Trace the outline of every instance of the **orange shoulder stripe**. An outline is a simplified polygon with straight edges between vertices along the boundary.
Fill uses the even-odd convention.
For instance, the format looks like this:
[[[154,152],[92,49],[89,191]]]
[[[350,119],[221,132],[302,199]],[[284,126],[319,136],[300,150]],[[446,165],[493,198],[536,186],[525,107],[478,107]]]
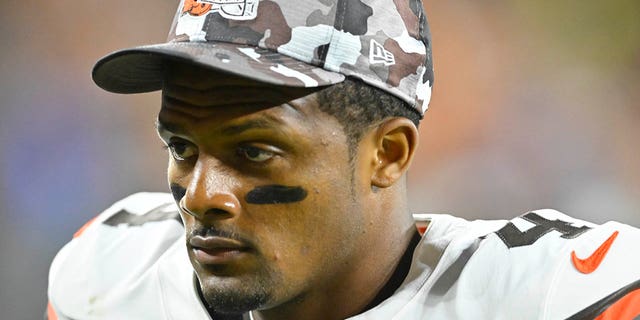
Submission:
[[[52,306],[50,300],[47,305],[47,320],[58,320],[57,313],[56,315],[55,311]]]
[[[97,216],[88,221],[79,229],[74,233],[73,238],[77,238],[78,237],[94,222],[97,217]]]
[[[610,306],[602,313],[594,320],[629,320],[638,319],[638,316],[640,316],[640,289],[635,289],[637,290],[632,291],[620,299]]]

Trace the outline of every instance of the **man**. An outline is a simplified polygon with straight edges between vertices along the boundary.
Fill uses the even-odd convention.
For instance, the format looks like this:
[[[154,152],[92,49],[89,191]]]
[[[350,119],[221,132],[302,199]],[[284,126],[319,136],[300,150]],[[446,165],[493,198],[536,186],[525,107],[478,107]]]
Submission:
[[[321,1],[283,0],[183,0],[179,5],[168,43],[125,50],[108,55],[96,64],[93,75],[97,85],[112,92],[129,93],[162,90],[162,102],[156,127],[169,152],[168,180],[172,195],[140,193],[118,202],[80,230],[54,260],[50,273],[48,318],[57,319],[516,319],[612,318],[631,319],[640,315],[640,261],[632,250],[640,238],[639,229],[613,222],[598,226],[549,210],[535,211],[509,221],[468,221],[444,215],[411,215],[407,208],[405,176],[418,142],[417,126],[428,104],[433,80],[430,36],[422,5],[418,0]],[[414,218],[429,224],[417,229]]]

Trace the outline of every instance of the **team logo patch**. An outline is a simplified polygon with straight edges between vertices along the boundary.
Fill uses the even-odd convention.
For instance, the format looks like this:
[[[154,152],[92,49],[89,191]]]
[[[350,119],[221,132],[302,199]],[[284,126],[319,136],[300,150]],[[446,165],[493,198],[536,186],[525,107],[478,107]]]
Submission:
[[[370,44],[369,56],[370,64],[383,64],[386,66],[395,65],[395,59],[394,55],[383,47],[383,46],[373,39],[371,39]]]
[[[201,16],[206,14],[209,12],[218,12],[223,17],[230,20],[252,20],[256,18],[258,8],[259,0],[185,0],[182,12],[187,13],[193,16]]]
[[[184,3],[182,11],[183,14],[187,14],[187,13],[193,16],[201,16],[205,14],[211,10],[212,5],[210,4],[198,2],[197,0],[185,0]]]

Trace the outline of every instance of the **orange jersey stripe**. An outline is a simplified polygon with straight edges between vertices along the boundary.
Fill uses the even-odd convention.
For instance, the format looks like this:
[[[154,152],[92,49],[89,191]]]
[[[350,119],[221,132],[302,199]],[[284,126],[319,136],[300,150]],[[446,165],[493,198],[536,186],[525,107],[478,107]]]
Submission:
[[[595,320],[630,320],[637,319],[638,316],[640,316],[640,289],[636,289],[623,297],[607,308],[603,313],[598,316]]]
[[[50,302],[48,302],[47,309],[47,320],[58,320],[58,318]]]
[[[97,216],[88,221],[79,229],[74,233],[73,238],[76,238],[80,236],[86,229],[87,228],[94,222],[97,217]]]

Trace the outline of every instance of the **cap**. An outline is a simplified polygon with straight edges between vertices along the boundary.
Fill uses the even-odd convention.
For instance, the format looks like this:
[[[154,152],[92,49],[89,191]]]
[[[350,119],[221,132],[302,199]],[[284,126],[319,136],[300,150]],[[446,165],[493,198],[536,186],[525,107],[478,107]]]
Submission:
[[[106,90],[117,93],[140,93],[162,89],[164,61],[168,59],[189,62],[205,67],[275,85],[302,87],[315,87],[341,83],[346,77],[355,77],[402,99],[422,114],[426,111],[430,99],[433,76],[430,32],[421,0],[181,0],[166,43],[137,47],[114,52],[99,60],[93,68],[93,78],[97,85]]]

